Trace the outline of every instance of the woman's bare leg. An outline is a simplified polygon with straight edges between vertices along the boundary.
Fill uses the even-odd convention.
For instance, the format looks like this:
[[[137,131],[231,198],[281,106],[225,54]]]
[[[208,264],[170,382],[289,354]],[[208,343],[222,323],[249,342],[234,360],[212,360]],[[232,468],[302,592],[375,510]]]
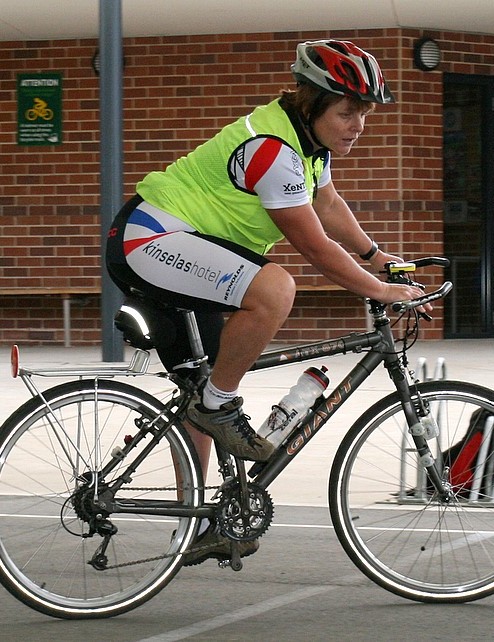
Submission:
[[[211,376],[212,383],[219,389],[227,392],[236,390],[245,374],[276,334],[286,319],[292,308],[295,294],[295,285],[291,276],[277,264],[269,263],[260,270],[249,287],[242,302],[242,308],[232,313],[222,330],[219,350]],[[206,479],[212,439],[191,427],[187,426],[199,456],[204,477]]]
[[[229,391],[236,390],[245,374],[274,337],[286,319],[292,308],[295,294],[295,284],[290,274],[276,264],[268,263],[258,273],[249,287],[242,302],[242,308],[231,314],[222,331],[219,350],[211,376],[211,381],[219,390]]]

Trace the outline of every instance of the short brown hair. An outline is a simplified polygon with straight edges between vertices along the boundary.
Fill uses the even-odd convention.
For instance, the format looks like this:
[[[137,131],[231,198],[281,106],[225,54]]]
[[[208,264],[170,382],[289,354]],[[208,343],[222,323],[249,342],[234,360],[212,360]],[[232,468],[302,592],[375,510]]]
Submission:
[[[282,99],[287,104],[303,115],[303,117],[313,122],[323,114],[327,108],[343,100],[345,96],[329,92],[323,91],[313,86],[306,83],[302,83],[298,85],[296,90],[281,90]],[[357,97],[347,96],[348,99],[356,111],[366,111],[367,113],[373,111],[375,107],[374,103],[364,101]]]

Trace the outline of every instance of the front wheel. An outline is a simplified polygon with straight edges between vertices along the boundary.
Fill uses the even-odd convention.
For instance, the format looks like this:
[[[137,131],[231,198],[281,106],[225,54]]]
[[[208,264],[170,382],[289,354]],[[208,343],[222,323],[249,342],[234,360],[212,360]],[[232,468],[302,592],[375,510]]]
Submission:
[[[181,424],[175,419],[173,398],[164,404],[138,388],[120,382],[100,380],[86,380],[62,384],[25,403],[0,428],[0,492],[2,499],[0,518],[0,582],[16,597],[29,606],[48,615],[63,618],[90,618],[107,617],[128,611],[148,600],[170,582],[181,566],[184,551],[194,539],[198,519],[189,514],[173,517],[173,507],[196,509],[203,501],[202,477],[196,453]],[[158,512],[164,501],[172,509],[168,515]],[[119,502],[126,510],[114,508]]]
[[[346,435],[335,456],[329,483],[330,512],[337,536],[350,558],[365,575],[389,591],[409,599],[426,602],[467,602],[494,594],[494,487],[493,421],[489,420],[477,427],[482,433],[471,470],[462,477],[451,478],[452,465],[472,429],[472,417],[487,417],[494,412],[494,392],[477,385],[450,381],[441,381],[418,384],[419,395],[429,408],[439,428],[439,436],[428,442],[443,478],[451,487],[450,499],[446,502],[439,498],[418,460],[416,448],[409,432],[398,396],[394,393],[376,403],[359,418]],[[487,412],[474,414],[480,408]]]

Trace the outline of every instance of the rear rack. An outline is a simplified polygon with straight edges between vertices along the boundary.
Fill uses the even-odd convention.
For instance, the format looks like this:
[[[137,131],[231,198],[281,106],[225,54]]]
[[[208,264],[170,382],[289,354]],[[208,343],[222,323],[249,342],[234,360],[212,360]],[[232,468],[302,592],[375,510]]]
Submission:
[[[11,353],[12,375],[15,379],[19,375],[24,381],[32,376],[51,377],[96,377],[109,378],[119,376],[142,376],[147,374],[150,362],[150,352],[140,349],[136,349],[128,365],[122,366],[108,366],[88,367],[66,368],[57,367],[49,368],[38,368],[34,369],[19,367],[19,352],[18,347],[14,345]]]

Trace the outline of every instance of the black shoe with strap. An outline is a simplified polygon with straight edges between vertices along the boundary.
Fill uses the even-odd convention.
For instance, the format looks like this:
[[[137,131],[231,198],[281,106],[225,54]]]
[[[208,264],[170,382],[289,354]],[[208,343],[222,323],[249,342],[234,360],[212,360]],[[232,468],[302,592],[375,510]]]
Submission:
[[[193,397],[186,411],[187,418],[198,430],[213,437],[217,443],[229,453],[242,460],[263,461],[268,460],[275,450],[274,446],[266,439],[259,436],[249,424],[250,417],[244,414],[242,409],[243,401],[242,397],[238,397],[222,405],[219,410],[210,410],[203,405],[200,392],[196,392]]]

